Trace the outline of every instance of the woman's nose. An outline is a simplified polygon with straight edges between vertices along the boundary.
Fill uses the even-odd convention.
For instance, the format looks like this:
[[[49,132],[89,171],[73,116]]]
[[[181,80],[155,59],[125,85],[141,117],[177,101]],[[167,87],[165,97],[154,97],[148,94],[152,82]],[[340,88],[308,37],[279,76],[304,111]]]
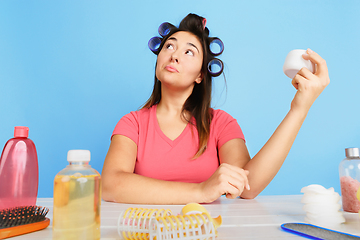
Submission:
[[[174,62],[178,63],[179,61],[178,55],[177,51],[174,51],[171,56],[171,61]]]

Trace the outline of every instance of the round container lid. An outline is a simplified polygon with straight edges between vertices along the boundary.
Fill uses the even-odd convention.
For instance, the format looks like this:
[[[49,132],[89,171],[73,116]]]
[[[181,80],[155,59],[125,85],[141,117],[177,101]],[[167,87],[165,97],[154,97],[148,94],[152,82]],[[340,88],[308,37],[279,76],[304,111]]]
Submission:
[[[358,148],[346,148],[345,151],[346,157],[349,158],[360,157],[360,149]]]
[[[91,157],[90,151],[88,150],[69,150],[67,156],[67,161],[70,162],[89,162]]]
[[[20,137],[22,137],[27,138],[28,136],[29,128],[24,126],[16,126],[14,130],[14,136],[15,138]]]

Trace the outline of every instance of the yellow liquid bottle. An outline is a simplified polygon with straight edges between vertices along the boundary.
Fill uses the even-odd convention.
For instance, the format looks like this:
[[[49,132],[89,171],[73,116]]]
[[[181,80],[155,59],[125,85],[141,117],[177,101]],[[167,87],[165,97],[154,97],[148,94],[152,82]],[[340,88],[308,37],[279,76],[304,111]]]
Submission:
[[[100,222],[101,186],[101,177],[99,173],[89,165],[90,157],[90,151],[86,150],[70,150],[68,153],[68,159],[69,165],[55,176],[54,185],[54,197],[53,220],[53,240],[95,240],[100,239]]]

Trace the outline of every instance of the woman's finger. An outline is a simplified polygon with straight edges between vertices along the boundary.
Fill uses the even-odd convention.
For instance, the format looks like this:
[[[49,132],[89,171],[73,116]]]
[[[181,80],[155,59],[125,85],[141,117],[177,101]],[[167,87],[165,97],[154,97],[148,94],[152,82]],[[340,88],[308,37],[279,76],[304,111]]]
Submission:
[[[313,75],[313,74],[310,70],[306,68],[302,68],[297,74],[301,76],[305,79],[307,80],[311,80],[311,79]]]
[[[248,177],[249,171],[235,166],[231,166],[232,169],[236,175],[234,175],[232,176],[240,180],[242,180],[241,181],[246,189],[249,190],[250,190],[250,186],[249,184]]]
[[[237,188],[233,186],[228,185],[230,186],[229,187],[227,191],[226,192],[226,197],[230,199],[233,199],[239,196],[241,196],[239,195],[243,192],[241,191]]]
[[[248,179],[249,172],[248,170],[244,170],[242,171],[241,172],[241,173],[244,183],[245,188],[248,190],[250,190],[249,180]]]
[[[304,77],[298,74],[292,79],[292,84],[296,89],[297,90],[301,91],[302,89],[299,87],[307,80]]]
[[[328,74],[328,70],[326,62],[322,57],[312,50],[310,49],[308,49],[307,52],[307,54],[303,55],[303,57],[305,60],[309,60],[314,63],[316,64],[315,71],[315,75],[317,75]]]
[[[243,170],[241,171],[236,173],[236,175],[229,175],[228,180],[228,184],[229,184],[237,189],[239,190],[235,193],[239,196],[244,190],[245,189],[250,190],[250,187],[248,179],[248,175],[249,171],[245,171]]]

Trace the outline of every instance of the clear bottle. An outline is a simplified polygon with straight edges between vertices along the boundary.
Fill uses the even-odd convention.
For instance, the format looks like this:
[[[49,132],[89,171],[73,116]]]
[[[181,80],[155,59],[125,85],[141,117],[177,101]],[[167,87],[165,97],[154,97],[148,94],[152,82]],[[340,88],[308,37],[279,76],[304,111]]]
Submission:
[[[360,187],[360,157],[359,152],[360,154],[359,148],[346,148],[345,151],[346,158],[342,160],[339,166],[339,173],[341,189],[343,210],[349,212],[357,213],[360,209],[360,202],[357,198],[357,193]]]
[[[100,239],[100,215],[101,193],[100,187],[101,181],[101,177],[99,173],[89,165],[90,157],[90,151],[86,150],[69,150],[67,157],[69,165],[55,176],[54,185],[54,197],[53,220],[53,240],[93,240]]]
[[[38,161],[36,149],[34,142],[28,138],[29,127],[16,126],[14,130],[14,138],[8,140],[4,147],[0,160],[0,210],[10,208],[35,205],[38,191]]]

